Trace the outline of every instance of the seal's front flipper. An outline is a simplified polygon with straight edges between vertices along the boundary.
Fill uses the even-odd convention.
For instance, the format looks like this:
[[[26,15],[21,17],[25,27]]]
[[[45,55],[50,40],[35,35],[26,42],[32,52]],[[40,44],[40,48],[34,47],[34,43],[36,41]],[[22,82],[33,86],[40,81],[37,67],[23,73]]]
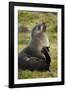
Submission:
[[[42,53],[45,55],[46,59],[47,67],[50,72],[49,68],[50,66],[51,58],[49,52],[49,48],[47,47],[45,47],[42,49]]]

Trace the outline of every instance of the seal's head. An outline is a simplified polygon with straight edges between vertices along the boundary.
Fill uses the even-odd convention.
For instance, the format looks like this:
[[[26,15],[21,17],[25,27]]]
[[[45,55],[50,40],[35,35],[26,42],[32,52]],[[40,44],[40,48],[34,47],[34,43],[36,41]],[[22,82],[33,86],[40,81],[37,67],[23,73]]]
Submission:
[[[32,33],[32,38],[40,35],[45,32],[46,32],[46,24],[43,22],[42,22],[38,24],[33,28]]]

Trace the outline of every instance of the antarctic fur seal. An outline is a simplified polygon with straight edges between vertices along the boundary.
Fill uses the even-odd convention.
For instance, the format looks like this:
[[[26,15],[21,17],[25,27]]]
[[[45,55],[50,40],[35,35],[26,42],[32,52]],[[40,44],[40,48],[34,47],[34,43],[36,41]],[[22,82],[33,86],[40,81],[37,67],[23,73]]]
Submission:
[[[49,70],[51,59],[49,52],[49,43],[48,36],[46,32],[46,24],[42,22],[42,23],[37,24],[37,25],[32,29],[31,40],[28,46],[21,51],[18,55],[18,71],[19,69],[26,70],[24,69],[35,70]]]

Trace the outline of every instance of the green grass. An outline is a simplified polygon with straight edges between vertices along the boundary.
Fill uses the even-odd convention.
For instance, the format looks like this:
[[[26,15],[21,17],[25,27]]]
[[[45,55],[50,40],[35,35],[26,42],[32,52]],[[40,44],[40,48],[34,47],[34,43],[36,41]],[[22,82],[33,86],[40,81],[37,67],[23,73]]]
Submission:
[[[57,61],[57,30],[56,25],[57,27],[56,23],[57,19],[56,21],[57,15],[56,14],[50,13],[41,13],[37,14],[36,12],[36,14],[29,12],[28,13],[26,12],[22,13],[24,12],[19,11],[19,12],[18,16],[19,14],[18,20],[19,18],[19,23],[20,23],[28,27],[31,33],[31,30],[36,23],[42,21],[46,22],[48,28],[47,29],[47,33],[49,38],[50,44],[50,51],[51,61],[50,70],[52,71],[48,72],[50,71],[35,71],[25,70],[18,72],[18,78],[21,79],[37,78],[45,78],[49,77],[47,78],[52,77],[57,77],[57,71],[58,73],[57,64],[58,64]],[[30,40],[30,32],[27,36],[27,34],[19,33],[18,36],[18,51],[19,51],[24,48],[29,44]],[[27,22],[28,19],[28,24]],[[32,15],[33,14],[35,15]]]
[[[44,72],[36,71],[24,70],[21,72],[19,72],[19,79],[24,79],[37,78],[45,78],[49,77],[47,78],[52,77],[56,77],[56,73],[54,72],[50,72],[46,71]]]
[[[19,79],[28,79],[28,78],[47,78],[47,77],[57,77],[57,46],[56,43],[57,43],[57,40],[56,40],[56,34],[53,35],[52,33],[51,35],[48,36],[50,37],[50,55],[51,55],[51,65],[50,65],[50,70],[51,70],[51,72],[49,72],[48,71],[46,72],[46,71],[42,71],[41,73],[40,71],[30,71],[30,70],[23,70],[23,71],[21,71],[18,73],[18,77]],[[30,36],[29,36],[29,41],[27,37],[26,38],[22,38],[20,37],[19,41],[21,41],[22,43],[18,42],[19,43],[19,50],[27,46],[30,40]],[[53,37],[53,39],[51,39]],[[19,34],[20,35],[20,34]],[[51,37],[50,36],[51,36]],[[55,40],[54,40],[55,39]],[[27,44],[27,45],[26,44]]]

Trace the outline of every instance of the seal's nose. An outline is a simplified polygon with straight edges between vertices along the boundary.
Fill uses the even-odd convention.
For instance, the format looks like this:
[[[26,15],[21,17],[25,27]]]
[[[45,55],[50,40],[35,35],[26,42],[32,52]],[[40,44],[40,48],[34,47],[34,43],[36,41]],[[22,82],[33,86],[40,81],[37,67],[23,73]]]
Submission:
[[[46,24],[44,23],[42,23],[44,33],[46,30]]]

